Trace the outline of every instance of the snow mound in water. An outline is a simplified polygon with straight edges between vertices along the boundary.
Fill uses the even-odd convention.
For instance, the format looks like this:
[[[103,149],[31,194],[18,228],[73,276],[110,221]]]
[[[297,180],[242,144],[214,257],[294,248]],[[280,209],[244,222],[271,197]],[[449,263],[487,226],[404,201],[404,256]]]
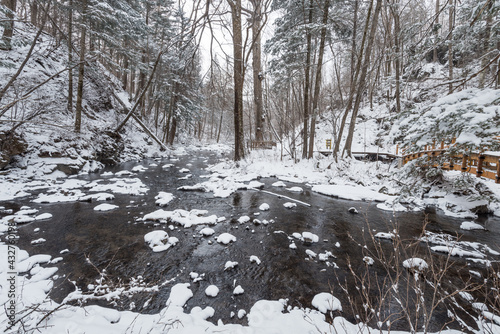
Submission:
[[[255,262],[258,266],[261,262],[261,261],[257,256],[253,255],[251,256],[250,257],[250,262]]]
[[[158,230],[147,233],[144,237],[145,242],[148,243],[150,248],[155,252],[159,252],[164,251],[174,245],[178,243],[179,240],[175,237],[169,237],[166,231],[161,230]]]
[[[104,203],[105,204],[101,204],[95,207],[94,208],[95,211],[109,211],[118,208],[118,206],[116,205]]]
[[[240,286],[242,285],[238,285],[233,291],[233,295],[239,295],[244,293],[244,289]]]
[[[211,228],[206,227],[201,230],[200,229],[200,234],[204,236],[210,236],[214,234],[216,232]]]
[[[265,203],[264,203],[259,206],[259,210],[264,211],[268,211],[270,208],[269,204]]]
[[[111,200],[115,198],[115,196],[111,194],[102,192],[99,193],[91,194],[78,198],[80,199],[77,200],[82,201],[87,201],[91,202],[96,201],[100,201]]]
[[[411,258],[409,259],[408,259],[403,262],[403,266],[408,269],[415,269],[420,271],[428,268],[428,265],[426,261],[420,258]]]
[[[342,309],[340,301],[335,297],[332,294],[323,292],[316,295],[314,297],[312,301],[312,305],[317,308],[320,312],[325,313],[329,311],[342,311]]]
[[[219,288],[218,287],[214,285],[209,285],[205,290],[205,294],[210,297],[215,297],[217,296],[219,292]]]
[[[180,283],[173,286],[170,293],[170,297],[168,299],[166,303],[167,306],[176,306],[182,308],[193,295],[193,292],[189,289],[190,285],[189,283]]]
[[[156,201],[155,202],[157,205],[162,206],[162,207],[167,205],[168,203],[172,201],[174,197],[172,193],[162,192],[162,191],[156,196],[155,197]]]
[[[228,233],[224,233],[217,237],[217,242],[224,244],[229,244],[230,242],[234,242],[236,241],[236,237]]]
[[[329,196],[339,198],[350,200],[359,201],[370,201],[383,202],[391,200],[394,200],[395,196],[392,196],[377,192],[377,191],[369,189],[366,187],[358,185],[316,185],[312,187],[312,191],[318,193]]]
[[[381,239],[386,239],[391,240],[395,238],[395,235],[393,233],[377,232],[374,237]]]
[[[302,240],[305,242],[317,242],[319,241],[319,237],[317,235],[310,232],[303,232],[302,235]]]
[[[464,230],[484,230],[485,228],[483,226],[473,222],[469,221],[466,221],[461,224],[460,228]]]
[[[169,221],[177,223],[182,226],[186,228],[190,227],[194,225],[207,224],[215,225],[218,221],[217,215],[206,216],[202,216],[209,212],[205,210],[199,210],[195,209],[190,211],[179,209],[172,211],[166,211],[162,209],[158,210],[153,212],[145,215],[142,219],[146,221],[149,220],[156,221],[165,222]]]
[[[238,262],[234,261],[227,261],[225,265],[225,266],[224,270],[231,269],[235,268],[238,264]]]
[[[288,191],[298,193],[302,193],[303,191],[304,190],[300,187],[296,186],[295,187],[287,188]]]

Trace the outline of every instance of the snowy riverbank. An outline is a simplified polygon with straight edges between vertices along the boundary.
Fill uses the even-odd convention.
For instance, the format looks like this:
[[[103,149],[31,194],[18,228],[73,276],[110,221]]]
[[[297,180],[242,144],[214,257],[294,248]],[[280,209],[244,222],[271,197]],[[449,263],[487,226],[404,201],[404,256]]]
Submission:
[[[397,161],[390,163],[344,159],[337,163],[330,157],[325,157],[319,154],[315,158],[294,163],[291,159],[281,159],[279,149],[263,151],[252,151],[246,160],[238,163],[239,167],[232,161],[227,161],[214,165],[209,169],[215,174],[208,180],[198,186],[219,196],[227,196],[237,188],[236,184],[241,181],[273,176],[281,180],[301,184],[302,190],[309,190],[329,196],[350,200],[376,202],[381,210],[396,211],[420,211],[428,207],[434,207],[449,216],[461,218],[477,218],[478,213],[490,213],[500,217],[500,185],[491,180],[456,171],[443,171],[442,179],[429,181],[418,175],[410,175],[412,166],[398,167]]]

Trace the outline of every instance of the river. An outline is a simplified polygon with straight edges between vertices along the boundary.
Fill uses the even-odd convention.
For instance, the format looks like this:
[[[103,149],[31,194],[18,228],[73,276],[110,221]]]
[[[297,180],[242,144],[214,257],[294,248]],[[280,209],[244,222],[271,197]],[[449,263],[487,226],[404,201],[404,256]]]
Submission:
[[[465,275],[472,271],[472,279],[478,282],[488,275],[484,262],[475,262],[459,256],[447,257],[446,253],[430,252],[427,243],[417,241],[427,221],[426,230],[437,234],[460,235],[460,241],[486,245],[499,252],[499,219],[490,215],[476,220],[489,231],[470,231],[458,229],[463,219],[450,218],[435,211],[393,213],[377,209],[376,203],[340,200],[311,192],[307,186],[286,182],[288,187],[301,186],[305,192],[297,193],[271,186],[277,178],[258,179],[271,194],[257,190],[240,190],[225,198],[214,198],[211,193],[177,190],[179,186],[193,185],[206,180],[207,166],[224,158],[219,153],[203,151],[162,160],[149,159],[108,167],[97,173],[76,177],[84,182],[106,179],[105,175],[131,169],[140,164],[148,169],[130,176],[139,178],[149,189],[145,195],[116,194],[114,199],[107,202],[119,206],[113,211],[95,212],[96,202],[80,202],[37,204],[31,202],[36,195],[0,204],[15,211],[25,205],[53,215],[51,219],[19,225],[19,247],[32,254],[49,254],[54,258],[61,257],[51,297],[60,303],[77,285],[85,295],[104,273],[111,288],[127,287],[132,279],[142,287],[158,287],[155,291],[132,293],[111,301],[95,299],[86,302],[121,309],[153,314],[164,308],[172,286],[177,283],[189,282],[194,295],[185,306],[187,311],[196,306],[212,306],[215,310],[214,321],[246,323],[234,315],[241,309],[248,311],[257,300],[286,298],[291,306],[312,308],[311,301],[319,292],[331,292],[342,301],[344,316],[353,321],[370,318],[372,326],[380,316],[371,318],[359,291],[369,290],[370,307],[388,316],[400,311],[401,306],[394,303],[395,293],[379,294],[391,290],[391,285],[383,277],[399,277],[398,284],[405,286],[426,286],[422,294],[427,301],[432,294],[432,274],[418,283],[400,264],[410,255],[429,256],[437,265],[448,259],[457,264],[446,272],[440,282],[447,291],[461,289]],[[207,225],[199,225],[186,228],[170,223],[162,224],[142,220],[143,216],[160,208],[155,203],[155,196],[161,191],[173,193],[174,198],[163,210],[202,209],[227,219],[212,227],[216,234],[206,237],[198,232]],[[154,253],[144,241],[144,234],[162,228],[180,241],[164,252]],[[458,296],[445,305],[461,305],[454,308],[457,317],[474,327],[473,308]],[[430,328],[438,331],[450,318],[445,306],[435,309]],[[386,255],[386,263],[400,263],[397,271],[383,267],[374,255],[378,248]],[[379,232],[391,232],[397,225],[399,237],[394,241],[370,237]],[[216,242],[216,236],[226,232],[236,236],[236,241],[227,245]],[[318,242],[297,239],[292,234],[310,232],[320,237]],[[408,321],[393,318],[391,328],[408,330]],[[216,298],[205,295],[207,285],[216,285],[220,291]],[[483,251],[484,257],[496,266],[499,256]],[[202,275],[202,280],[194,282],[191,276],[192,271]],[[239,265],[225,270],[226,261],[236,261]],[[233,289],[240,284],[244,294],[234,295]],[[484,297],[479,290],[472,293],[477,301]],[[252,219],[247,223],[237,222],[243,215]],[[367,255],[376,261],[373,265],[366,265]],[[461,328],[459,321],[449,323],[451,328]],[[284,208],[284,202],[294,202],[296,207]],[[264,211],[258,208],[265,202],[271,209]],[[250,262],[250,256],[255,256],[262,262]],[[38,244],[31,242],[40,238],[47,240]],[[417,244],[412,249],[404,248],[411,243]],[[354,206],[359,214],[348,212]],[[181,173],[181,168],[188,168],[189,172]],[[253,224],[253,219],[258,219],[261,224]],[[166,164],[172,164],[171,168],[161,168]],[[415,297],[411,295],[407,308]],[[292,197],[296,202],[281,196]],[[352,275],[349,266],[358,277]],[[348,293],[341,288],[344,284]]]

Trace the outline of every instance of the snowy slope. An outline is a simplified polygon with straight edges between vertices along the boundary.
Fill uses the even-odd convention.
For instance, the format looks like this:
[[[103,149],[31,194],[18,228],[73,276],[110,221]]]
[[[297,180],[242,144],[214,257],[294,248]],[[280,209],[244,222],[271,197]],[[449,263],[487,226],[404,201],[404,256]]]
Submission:
[[[17,103],[0,118],[0,135],[6,144],[1,147],[4,162],[1,167],[12,158],[11,167],[25,167],[34,163],[39,158],[59,157],[71,159],[79,170],[86,161],[99,161],[110,163],[141,156],[159,154],[156,145],[149,145],[151,140],[131,121],[119,137],[111,132],[124,117],[120,106],[112,98],[111,90],[115,90],[121,97],[126,95],[119,87],[115,79],[97,62],[89,61],[86,67],[83,102],[82,128],[80,134],[74,131],[75,114],[67,110],[68,84],[68,71],[63,71],[67,65],[67,48],[63,45],[55,45],[55,41],[50,36],[43,34],[38,40],[32,55],[21,74],[7,92],[0,104],[0,109],[17,100],[31,89],[62,70],[63,72]],[[28,52],[36,30],[31,26],[20,22],[14,38],[14,48],[10,51],[0,50],[0,87],[4,86],[17,70]],[[19,122],[25,122],[14,131],[17,140],[7,142],[6,137]],[[75,69],[73,97],[76,104],[77,72]],[[14,144],[22,148],[13,151]]]

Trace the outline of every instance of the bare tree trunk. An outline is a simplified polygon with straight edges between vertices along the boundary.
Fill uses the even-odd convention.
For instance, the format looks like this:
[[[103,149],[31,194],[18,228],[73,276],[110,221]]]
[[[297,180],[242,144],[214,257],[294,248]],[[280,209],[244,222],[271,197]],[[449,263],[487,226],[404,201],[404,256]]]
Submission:
[[[168,110],[168,116],[166,121],[165,130],[165,142],[170,143],[170,139],[171,137],[170,133],[172,128],[174,128],[170,125],[173,123],[173,119],[175,118],[175,114],[174,114],[177,104],[178,99],[177,88],[177,83],[174,83],[171,93],[170,102]],[[140,101],[136,101],[137,104]]]
[[[134,66],[132,66],[130,70],[130,74],[129,89],[129,93],[133,100],[134,98],[135,100],[135,83],[136,67]]]
[[[345,146],[344,151],[347,152],[348,156],[351,156],[351,152],[352,142],[356,121],[357,116],[359,109],[362,97],[366,87],[366,77],[370,63],[370,59],[374,42],[378,21],[379,14],[382,6],[382,0],[377,0],[376,7],[374,12],[369,36],[362,68],[357,92],[356,93],[356,98],[351,118],[348,135]]]
[[[323,11],[323,15],[322,22],[323,25],[321,29],[320,44],[316,74],[314,90],[313,101],[313,112],[311,120],[310,136],[309,143],[309,148],[308,157],[309,159],[313,157],[314,145],[315,130],[316,122],[316,116],[318,113],[318,107],[321,84],[322,72],[323,58],[325,46],[327,25],[328,21],[329,8],[330,4],[330,0],[325,0]]]
[[[341,104],[341,108],[344,108],[344,100],[342,88],[341,82],[341,78],[339,70],[339,65],[335,62],[334,66],[335,74],[336,74],[338,90]]]
[[[361,70],[361,67],[363,56],[365,49],[365,45],[369,27],[370,25],[370,19],[372,15],[373,5],[373,0],[371,0],[369,6],[364,29],[358,57],[357,58],[356,68],[354,77],[352,82],[350,86],[349,97],[346,104],[345,111],[342,117],[341,122],[335,143],[335,146],[333,150],[333,154],[336,161],[337,159],[337,155],[339,151],[342,138],[347,118],[352,108],[354,99],[355,89],[357,85],[359,74]]]
[[[34,24],[32,25],[37,26],[38,20],[38,4],[36,0],[32,0],[30,4],[30,16],[31,24]]]
[[[223,116],[223,112],[221,112],[220,118],[218,131],[217,136],[217,143],[219,143],[220,139],[221,132],[222,126]]]
[[[177,127],[177,119],[174,114],[174,117],[172,118],[171,127],[169,131],[169,136],[168,141],[169,145],[173,145],[174,140],[175,138]]]
[[[492,13],[492,9],[493,1],[489,1],[487,8],[486,19],[486,25],[483,40],[483,56],[481,62],[481,68],[485,68],[488,64],[490,60],[488,56],[490,49],[491,30],[492,26],[493,17]],[[479,80],[478,87],[481,89],[485,87],[486,75],[489,69],[484,69],[479,75]]]
[[[55,40],[56,40],[56,44],[59,45],[60,40],[58,36],[58,25],[59,13],[57,9],[57,6],[53,6],[53,11],[52,18],[51,23],[52,21],[52,31],[51,33]]]
[[[234,135],[235,145],[234,160],[238,161],[244,158],[245,154],[244,147],[243,118],[243,86],[244,80],[243,57],[243,52],[242,23],[241,19],[242,9],[241,0],[227,0],[231,8],[233,40],[233,47],[234,67],[233,65],[234,81]]]
[[[69,67],[73,67],[73,50],[72,45],[73,41],[72,37],[73,31],[73,0],[69,0],[69,6],[68,29],[68,36],[67,40],[68,48],[68,59]],[[67,110],[72,114],[73,102],[73,72],[71,68],[68,72],[68,93]]]
[[[453,32],[454,28],[455,6],[455,2],[456,1],[452,0],[451,1],[449,9],[449,25],[448,48],[448,59],[449,75],[448,80],[450,81],[448,94],[451,94],[453,91],[453,72],[454,68],[453,61]]]
[[[255,119],[255,141],[263,141],[264,121],[263,104],[262,95],[263,97],[262,82],[264,78],[261,65],[261,36],[260,32],[262,23],[262,5],[261,0],[253,0],[252,3],[254,7],[253,20],[252,25],[253,47],[252,53],[253,59],[253,79],[254,97]]]
[[[129,60],[127,56],[125,54],[123,57],[123,65],[122,84],[122,88],[126,91],[128,91],[128,86],[129,64]]]
[[[78,73],[78,77],[77,98],[76,105],[75,128],[76,133],[81,131],[81,120],[82,110],[83,90],[84,72],[85,64],[85,45],[86,33],[85,18],[87,6],[87,0],[83,0],[82,24],[81,25],[80,48],[80,61]]]
[[[500,59],[497,63],[497,68],[495,84],[495,89],[498,89],[500,86]],[[497,43],[497,48],[500,52],[500,41],[498,42]]]
[[[145,71],[141,68],[140,67],[138,82],[135,95],[138,96],[141,91],[143,90],[145,83],[146,79],[146,75]],[[140,115],[145,117],[145,111],[146,113],[145,106],[145,98],[142,98],[139,102]],[[147,60],[146,55],[146,50],[142,50],[142,54],[141,59],[142,64],[146,64]]]
[[[310,85],[310,70],[311,64],[312,42],[312,35],[309,27],[307,27],[307,48],[306,53],[305,76],[304,96],[303,125],[303,135],[302,156],[303,160],[308,157],[308,141],[309,137],[308,133],[309,107]],[[313,18],[313,0],[310,0],[308,8],[309,12],[307,24],[312,24]]]
[[[440,1],[436,0],[435,5],[435,21],[434,25],[435,43],[435,47],[433,51],[433,61],[434,63],[438,62],[438,47],[437,42],[439,34],[439,21],[440,5]]]
[[[399,7],[400,3],[399,0],[394,0],[392,4],[391,9],[394,21],[394,33],[395,55],[395,80],[396,88],[395,86],[396,109],[396,113],[401,113],[401,82],[400,84],[401,76],[401,55],[400,36],[401,32],[400,23],[400,16]]]
[[[7,7],[9,11],[6,16],[7,18],[7,22],[5,25],[2,38],[2,42],[0,46],[0,49],[8,50],[12,50],[12,39],[14,31],[14,27],[16,7],[17,1],[15,0],[2,0],[2,4]]]
[[[358,13],[359,5],[359,0],[355,0],[354,3],[354,11],[352,39],[351,42],[351,64],[350,68],[351,72],[350,79],[350,84],[352,87],[354,78],[355,73],[356,61],[356,42]]]

